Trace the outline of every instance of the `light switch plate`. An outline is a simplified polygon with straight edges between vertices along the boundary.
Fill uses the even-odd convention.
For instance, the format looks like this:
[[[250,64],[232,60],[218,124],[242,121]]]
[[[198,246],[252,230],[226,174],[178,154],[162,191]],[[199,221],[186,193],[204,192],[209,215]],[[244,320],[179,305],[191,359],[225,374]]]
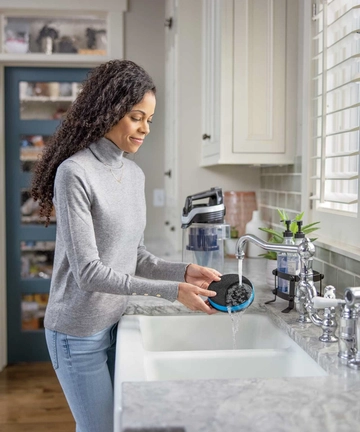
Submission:
[[[165,190],[163,189],[154,189],[153,194],[153,203],[154,207],[163,207],[165,204]]]

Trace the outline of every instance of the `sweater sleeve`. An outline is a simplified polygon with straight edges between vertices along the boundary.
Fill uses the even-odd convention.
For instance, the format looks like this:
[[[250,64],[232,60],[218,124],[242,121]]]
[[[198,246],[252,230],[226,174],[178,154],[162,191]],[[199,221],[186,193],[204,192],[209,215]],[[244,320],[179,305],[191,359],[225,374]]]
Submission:
[[[142,295],[159,296],[171,301],[176,301],[178,293],[178,282],[175,282],[181,266],[174,265],[176,277],[171,281],[158,281],[139,278],[117,271],[101,262],[97,246],[91,211],[91,191],[87,183],[85,170],[74,161],[69,160],[59,166],[56,176],[54,198],[56,210],[58,235],[62,237],[66,255],[72,275],[80,289],[89,292],[101,292],[122,295]],[[145,262],[152,262],[151,267],[157,267],[150,257],[145,258],[148,252],[144,251],[138,259],[139,267],[145,270]],[[168,265],[166,265],[167,272],[153,270],[152,275],[171,275],[172,273]],[[65,271],[60,267],[57,272]],[[185,270],[185,265],[183,265],[183,278]],[[148,273],[140,273],[148,277]]]
[[[136,274],[142,277],[146,277],[152,279],[156,279],[174,281],[184,282],[184,280],[186,269],[189,263],[177,262],[173,262],[167,261],[157,257],[146,250],[142,237],[141,241],[138,247],[138,253]]]

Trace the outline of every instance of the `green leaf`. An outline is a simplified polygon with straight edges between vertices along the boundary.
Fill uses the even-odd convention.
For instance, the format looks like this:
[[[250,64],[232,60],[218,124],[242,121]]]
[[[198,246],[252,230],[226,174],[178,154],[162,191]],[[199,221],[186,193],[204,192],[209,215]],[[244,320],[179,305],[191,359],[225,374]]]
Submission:
[[[294,235],[298,230],[297,224],[296,221],[293,221],[290,225],[290,229],[293,234]]]
[[[303,232],[308,232],[308,230],[314,227],[315,227],[314,230],[319,229],[320,229],[320,227],[316,227],[314,226],[318,224],[321,222],[313,222],[315,223],[311,223],[306,225],[302,227]]]
[[[281,243],[283,242],[283,238],[282,234],[275,230],[271,228],[259,228],[260,230],[269,233],[267,234],[271,234],[272,237],[274,237],[274,243]],[[269,240],[270,242],[270,239]]]
[[[285,210],[279,209],[277,209],[278,212],[280,216],[280,220],[283,221],[288,220],[288,216]],[[284,225],[286,226],[285,223]]]

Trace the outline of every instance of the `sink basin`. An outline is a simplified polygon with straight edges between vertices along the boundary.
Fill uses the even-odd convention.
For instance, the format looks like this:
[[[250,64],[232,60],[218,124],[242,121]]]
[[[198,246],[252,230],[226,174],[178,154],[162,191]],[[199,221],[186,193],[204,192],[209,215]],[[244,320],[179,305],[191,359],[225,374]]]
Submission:
[[[264,313],[247,313],[240,315],[237,332],[233,340],[232,321],[228,314],[218,314],[214,315],[158,316],[130,315],[122,317],[118,330],[116,368],[120,381],[144,381],[190,379],[220,379],[237,378],[323,376],[327,374],[319,365]]]
[[[307,355],[300,355],[293,347],[288,349],[250,350],[227,352],[202,352],[158,353],[154,355],[147,355],[144,359],[144,369],[146,380],[151,381],[167,380],[206,379],[273,378],[282,377],[321,376],[327,373]]]
[[[214,350],[253,349],[286,348],[289,344],[289,338],[284,331],[277,327],[266,314],[237,313],[233,315],[234,324],[237,328],[234,341],[232,318],[227,314],[220,313],[212,316],[202,315],[180,316],[127,316],[123,318],[128,322],[121,321],[121,327],[135,327],[139,329],[143,346],[146,351],[185,351]]]

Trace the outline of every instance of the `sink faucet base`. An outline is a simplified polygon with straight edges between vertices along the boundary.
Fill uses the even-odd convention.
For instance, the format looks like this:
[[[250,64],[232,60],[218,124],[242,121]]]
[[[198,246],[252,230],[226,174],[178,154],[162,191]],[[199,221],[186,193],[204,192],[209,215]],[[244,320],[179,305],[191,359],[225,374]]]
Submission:
[[[311,323],[311,319],[306,315],[300,315],[298,319],[297,318],[297,322],[302,323]]]
[[[349,360],[348,365],[351,368],[356,370],[360,370],[360,360],[359,360],[351,359],[353,360]]]
[[[319,337],[319,339],[321,342],[332,343],[338,342],[338,337],[331,334],[324,333],[324,334]]]

